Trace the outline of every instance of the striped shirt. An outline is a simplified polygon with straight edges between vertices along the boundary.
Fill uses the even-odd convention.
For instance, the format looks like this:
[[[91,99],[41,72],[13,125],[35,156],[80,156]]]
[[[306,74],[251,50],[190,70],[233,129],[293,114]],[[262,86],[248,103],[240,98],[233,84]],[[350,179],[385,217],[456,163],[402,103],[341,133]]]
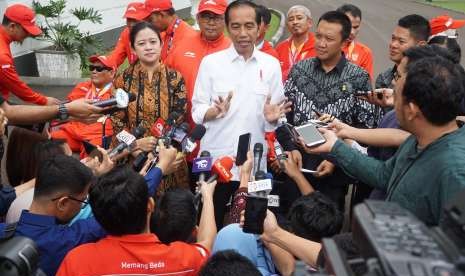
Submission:
[[[352,126],[366,128],[375,128],[382,115],[382,109],[356,97],[354,92],[361,91],[371,91],[370,77],[364,69],[347,61],[343,54],[340,60],[334,69],[326,73],[321,66],[321,61],[317,58],[313,58],[301,61],[294,66],[285,85],[285,94],[293,103],[293,110],[288,116],[289,122],[294,125],[301,125],[314,118],[313,108],[323,113],[330,114],[342,121]]]

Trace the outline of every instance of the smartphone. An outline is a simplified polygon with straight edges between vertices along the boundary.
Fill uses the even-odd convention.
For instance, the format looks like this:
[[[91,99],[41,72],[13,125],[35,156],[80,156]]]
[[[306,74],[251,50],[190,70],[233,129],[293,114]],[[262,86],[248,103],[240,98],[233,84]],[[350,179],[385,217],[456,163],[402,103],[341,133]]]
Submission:
[[[295,128],[296,132],[303,138],[305,142],[307,147],[312,147],[317,146],[324,143],[326,141],[325,139],[314,124],[311,123],[306,125],[300,126]]]
[[[247,233],[258,234],[263,234],[263,226],[266,215],[268,204],[268,197],[260,197],[249,195],[247,198],[245,210],[244,219],[243,232]]]
[[[103,157],[102,153],[98,150],[96,146],[86,141],[83,141],[84,148],[87,155],[91,158],[98,157],[99,162],[102,162],[103,158]]]
[[[238,146],[237,150],[236,159],[236,163],[235,161],[236,166],[241,166],[247,159],[247,153],[250,149],[251,137],[251,133],[247,133],[239,136]]]

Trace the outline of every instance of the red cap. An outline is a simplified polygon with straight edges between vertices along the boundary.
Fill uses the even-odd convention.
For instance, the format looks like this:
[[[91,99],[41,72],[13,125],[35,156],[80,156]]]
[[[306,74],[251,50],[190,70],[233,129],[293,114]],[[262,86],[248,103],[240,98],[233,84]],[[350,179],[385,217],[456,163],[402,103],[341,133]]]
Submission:
[[[105,56],[101,55],[102,56],[95,55],[93,55],[89,57],[89,61],[93,63],[94,62],[100,62],[105,66],[109,68],[113,68],[111,69],[114,70],[116,69],[116,66],[113,61]]]
[[[147,10],[144,3],[138,2],[132,2],[128,4],[128,5],[124,15],[123,18],[134,19],[139,21],[144,19],[148,17],[150,14]]]
[[[146,8],[149,13],[156,12],[158,12],[168,10],[173,8],[172,1],[170,0],[146,0],[145,3]]]
[[[41,35],[42,31],[35,23],[35,18],[36,14],[31,8],[25,5],[21,4],[15,4],[10,6],[6,9],[4,14],[9,20],[21,25],[28,33],[34,36]]]
[[[457,29],[462,27],[465,26],[465,20],[455,20],[449,16],[447,15],[442,15],[431,19],[430,22],[431,31],[431,35],[436,35],[450,29]]]
[[[226,0],[201,0],[199,4],[198,10],[198,14],[205,11],[209,11],[219,15],[223,15],[225,12],[228,5],[228,4]]]

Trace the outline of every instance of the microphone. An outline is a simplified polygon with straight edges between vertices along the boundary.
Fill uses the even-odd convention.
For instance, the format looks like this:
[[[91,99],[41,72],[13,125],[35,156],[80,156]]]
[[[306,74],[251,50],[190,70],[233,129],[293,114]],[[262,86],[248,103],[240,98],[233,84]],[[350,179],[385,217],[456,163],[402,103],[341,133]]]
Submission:
[[[125,149],[131,147],[135,141],[143,136],[146,130],[146,129],[141,126],[137,126],[139,127],[134,128],[132,132],[132,134],[124,130],[117,134],[116,138],[121,142],[114,148],[109,152],[109,156],[110,158],[120,153]]]
[[[173,136],[173,140],[180,144],[186,139],[187,135],[190,131],[190,127],[188,123],[186,122],[183,123],[177,127],[175,127],[174,135]]]
[[[136,99],[136,95],[134,94],[125,92],[123,89],[119,88],[120,89],[117,89],[115,93],[115,97],[111,98],[107,100],[98,101],[92,104],[95,106],[100,107],[104,107],[115,106],[120,109],[125,108],[129,105],[128,104]]]
[[[206,151],[202,151],[202,152],[199,157],[194,159],[193,161],[192,172],[195,173],[200,173],[199,176],[199,182],[205,181],[206,175],[206,173],[210,172],[212,168],[212,160],[210,152]]]
[[[158,138],[163,136],[165,131],[166,123],[162,118],[158,118],[150,128],[150,132],[153,136]]]
[[[179,119],[180,115],[178,112],[172,111],[169,115],[168,119],[166,121],[165,127],[163,131],[163,136],[159,138],[162,139],[167,148],[170,144],[171,146],[171,141],[174,136],[176,129],[177,120]]]
[[[225,156],[215,161],[211,167],[212,176],[206,181],[207,185],[216,180],[217,178],[219,182],[225,183],[229,182],[233,175],[230,171],[233,166],[233,161],[231,157]],[[194,197],[194,203],[197,210],[200,202],[201,196],[200,191],[197,191]],[[208,163],[202,162],[202,166],[206,168],[208,167]],[[202,173],[199,177],[199,182],[203,178]],[[210,155],[209,152],[204,151],[203,153],[206,155]],[[208,157],[202,157],[206,159],[203,160],[209,160],[206,158],[210,158],[210,163],[212,158]],[[194,164],[193,169],[194,170]],[[195,160],[194,163],[195,165]]]
[[[226,183],[230,181],[233,176],[231,172],[231,170],[233,166],[233,161],[231,157],[225,156],[215,161],[213,164],[211,172],[212,172],[212,176],[207,180],[207,183],[210,183],[218,179],[219,182]]]
[[[260,169],[261,161],[263,154],[263,144],[261,143],[256,143],[254,146],[254,151],[253,149],[254,157],[254,172],[253,170],[254,176]]]
[[[202,139],[206,132],[206,128],[202,125],[195,125],[194,129],[193,129],[191,134],[188,138],[184,140],[183,145],[183,152],[188,153],[192,153],[196,149],[198,140]],[[202,157],[202,153],[200,156]]]

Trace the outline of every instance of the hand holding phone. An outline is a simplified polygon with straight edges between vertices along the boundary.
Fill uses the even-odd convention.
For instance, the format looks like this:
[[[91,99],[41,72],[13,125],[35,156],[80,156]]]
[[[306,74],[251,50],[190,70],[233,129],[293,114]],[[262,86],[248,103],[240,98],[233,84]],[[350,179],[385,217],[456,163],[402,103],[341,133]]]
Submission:
[[[251,133],[247,133],[239,136],[238,146],[237,150],[236,159],[236,163],[235,161],[236,166],[241,166],[247,159],[247,153],[250,149],[251,135]]]
[[[261,197],[249,195],[247,198],[245,211],[244,218],[243,232],[247,233],[258,234],[263,234],[264,228],[264,221],[266,217],[268,201],[268,197]]]
[[[307,147],[314,147],[322,144],[325,143],[326,139],[324,137],[318,130],[314,124],[311,123],[309,124],[298,127],[295,128],[295,130],[298,134],[298,135],[302,137]]]

